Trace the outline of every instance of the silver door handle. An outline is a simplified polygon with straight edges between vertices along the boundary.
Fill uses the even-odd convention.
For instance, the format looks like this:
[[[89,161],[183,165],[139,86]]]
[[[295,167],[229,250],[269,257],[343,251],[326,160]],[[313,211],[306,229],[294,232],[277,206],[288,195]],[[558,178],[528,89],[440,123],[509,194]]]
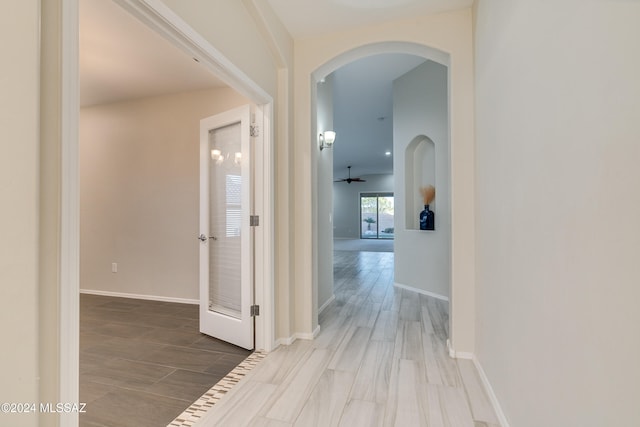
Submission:
[[[217,237],[213,236],[209,236],[208,238],[203,234],[201,234],[198,238],[200,241],[205,242],[209,239],[213,240],[217,240]]]

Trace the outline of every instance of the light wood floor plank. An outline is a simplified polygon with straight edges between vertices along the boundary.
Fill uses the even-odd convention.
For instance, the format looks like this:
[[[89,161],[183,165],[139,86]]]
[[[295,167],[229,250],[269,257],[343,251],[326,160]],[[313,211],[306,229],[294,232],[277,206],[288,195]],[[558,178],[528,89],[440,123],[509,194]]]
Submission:
[[[446,345],[449,318],[447,302],[393,287],[393,254],[335,251],[335,300],[320,315],[321,332],[314,341],[297,341],[287,347],[282,346],[270,354],[244,379],[214,406],[210,417],[196,426],[256,426],[278,427],[337,426],[350,427],[391,426],[414,427],[497,427],[496,417],[486,397],[474,365],[468,361],[457,361],[449,357]]]
[[[394,342],[396,337],[398,321],[398,313],[393,311],[385,311],[380,312],[377,319],[372,333],[371,340],[376,341],[387,341]]]
[[[383,416],[382,418],[383,407],[380,406],[372,402],[357,400],[350,400],[344,411],[343,417],[340,421],[339,427],[375,427],[382,426]]]
[[[350,390],[353,384],[355,375],[352,373],[328,369],[325,370],[294,424],[295,427],[323,427],[338,426],[341,416],[346,405]]]
[[[251,380],[278,385],[282,383],[300,361],[305,360],[308,355],[313,349],[312,341],[299,340],[288,346],[281,346],[269,355],[271,362],[259,370],[252,370],[252,375]]]
[[[470,405],[474,420],[484,422],[490,424],[499,424],[494,411],[482,385],[480,378],[472,361],[461,359],[457,361],[459,369],[464,385]]]
[[[352,326],[351,329],[352,332],[346,336],[341,345],[336,351],[334,356],[328,368],[333,369],[356,373],[359,367],[365,352],[371,333],[371,328]]]
[[[293,424],[280,421],[266,418],[267,417],[254,417],[250,423],[247,427],[292,427]]]
[[[423,407],[425,404],[419,397],[421,396],[417,364],[414,360],[400,360],[399,363],[397,402],[396,406],[397,408],[392,425],[396,427],[413,426],[426,426],[425,411]]]
[[[391,371],[391,365],[394,345],[390,342],[380,341],[370,341],[352,389],[350,398],[374,402],[382,404],[386,402],[388,393]]]
[[[259,415],[264,415],[268,418],[288,422],[293,422],[296,418],[305,404],[316,384],[326,368],[330,358],[331,352],[325,349],[313,349],[306,360],[301,365],[293,374],[288,376],[285,380],[278,388],[273,400],[269,404],[270,407],[264,412]]]
[[[269,399],[273,397],[277,389],[275,385],[256,382],[248,380],[243,382],[242,387],[234,387],[230,393],[214,405],[215,411],[210,411],[194,425],[198,426],[245,426],[249,425]]]
[[[469,407],[469,403],[465,395],[464,390],[460,387],[436,386],[439,387],[441,406],[443,408],[447,422],[450,427],[475,427],[472,415]]]

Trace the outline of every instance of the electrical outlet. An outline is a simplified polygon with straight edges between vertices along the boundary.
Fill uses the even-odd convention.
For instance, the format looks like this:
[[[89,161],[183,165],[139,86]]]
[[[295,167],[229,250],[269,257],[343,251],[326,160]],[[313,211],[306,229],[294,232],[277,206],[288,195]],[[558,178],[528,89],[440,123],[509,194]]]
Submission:
[[[111,269],[112,273],[117,273],[118,271],[118,264],[116,263],[112,263]]]

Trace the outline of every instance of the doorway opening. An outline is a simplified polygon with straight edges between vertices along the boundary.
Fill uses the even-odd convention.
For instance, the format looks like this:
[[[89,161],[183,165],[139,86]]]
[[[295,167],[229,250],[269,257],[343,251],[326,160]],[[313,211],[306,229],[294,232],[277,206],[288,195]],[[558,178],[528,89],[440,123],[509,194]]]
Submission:
[[[258,244],[255,268],[259,271],[255,302],[261,305],[261,317],[256,320],[256,348],[270,351],[273,346],[273,273],[273,231],[272,227],[273,209],[273,171],[271,130],[272,126],[272,97],[235,67],[176,15],[167,8],[139,0],[116,0],[117,5],[142,22],[145,27],[159,34],[188,56],[188,60],[199,62],[203,68],[217,76],[243,97],[257,104],[255,118],[259,126],[262,151],[259,161],[253,165],[260,175],[256,211],[261,217],[261,227],[254,231]],[[79,401],[79,338],[80,278],[78,273],[80,264],[80,218],[79,214],[80,174],[80,149],[78,135],[80,120],[80,106],[76,95],[79,90],[79,77],[76,71],[79,61],[79,53],[75,47],[79,44],[79,22],[80,0],[63,0],[62,28],[66,31],[63,38],[63,59],[62,134],[67,136],[62,139],[62,221],[61,281],[60,376],[60,401]],[[168,168],[166,163],[154,162],[154,151],[146,156],[131,155],[122,159],[124,163],[130,163],[144,170]],[[115,275],[126,272],[126,260],[108,263],[108,273]],[[175,303],[193,302],[193,298],[169,297],[167,301],[157,302],[166,308]],[[77,414],[61,416],[61,425],[77,425]],[[184,238],[197,244],[197,224]],[[175,230],[168,228],[156,238],[161,240],[167,238]],[[148,193],[138,187],[140,197],[145,197]],[[153,246],[155,241],[144,240],[140,242]],[[109,128],[118,131],[117,121]],[[139,221],[138,224],[142,229],[147,221]],[[179,210],[181,203],[176,199],[175,207]],[[143,292],[134,296],[143,297],[149,293]],[[163,146],[159,145],[155,151],[163,151]],[[184,193],[197,190],[197,185]],[[147,219],[154,220],[152,213]],[[197,160],[194,166],[197,171]]]
[[[392,192],[384,192],[382,193],[360,193],[360,216],[363,224],[360,231],[360,239],[393,239],[394,235],[394,197]]]
[[[327,116],[332,118],[332,129],[337,133],[330,160],[324,152],[314,154],[313,165],[317,184],[314,198],[313,223],[317,225],[313,240],[313,254],[318,273],[313,282],[319,312],[325,310],[336,289],[326,279],[334,269],[333,259],[322,242],[323,235],[334,232],[334,248],[345,247],[341,238],[359,239],[362,243],[393,240],[394,276],[391,286],[449,301],[451,285],[451,223],[449,183],[450,179],[449,58],[447,54],[422,45],[389,42],[363,46],[332,59],[312,73],[311,109],[316,115],[314,134],[326,130]],[[425,135],[436,143],[436,165],[410,182],[417,187],[433,185],[437,188],[438,230],[431,235],[405,226],[405,218],[419,215],[420,211],[410,212],[408,208],[417,196],[406,185],[406,148],[416,137]],[[369,80],[379,87],[385,87],[388,109],[383,109],[382,96],[374,100],[367,98],[371,90],[345,101],[339,99],[343,94],[362,86]],[[379,186],[374,176],[381,174],[370,167],[375,161],[372,156],[386,157],[391,165],[389,172],[391,185],[387,187]],[[423,243],[429,243],[438,274],[423,274],[421,256]],[[324,193],[328,187],[333,189],[333,215],[329,224],[324,219]],[[356,184],[328,183],[342,176],[340,170],[353,165],[352,175],[362,179]],[[391,200],[382,198],[393,195],[393,225],[385,225],[379,205],[391,205]],[[325,93],[327,86],[332,87],[332,110],[326,111]],[[330,161],[337,175],[329,176],[324,172]],[[342,74],[354,78],[348,85],[341,83]],[[436,182],[422,182],[422,177],[436,177]],[[351,222],[344,215],[350,208],[353,212]],[[388,147],[375,145],[378,140],[384,141]],[[424,168],[427,163],[421,162],[415,167]],[[360,145],[351,143],[363,139]],[[361,126],[351,131],[356,124]]]

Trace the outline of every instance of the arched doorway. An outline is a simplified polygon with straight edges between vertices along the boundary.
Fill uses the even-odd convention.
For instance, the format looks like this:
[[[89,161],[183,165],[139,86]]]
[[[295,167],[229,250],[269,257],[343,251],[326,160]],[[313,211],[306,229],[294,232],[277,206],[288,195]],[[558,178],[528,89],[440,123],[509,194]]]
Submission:
[[[402,283],[396,283],[400,287],[407,287],[429,295],[447,299],[451,293],[451,255],[450,244],[451,228],[449,188],[450,176],[450,138],[448,102],[449,86],[449,55],[439,50],[415,43],[388,42],[366,45],[338,55],[313,71],[310,78],[311,134],[315,136],[322,132],[325,120],[318,120],[318,83],[342,67],[361,59],[378,55],[402,53],[419,57],[440,68],[445,77],[442,82],[444,97],[442,128],[438,132],[441,136],[441,144],[438,149],[444,155],[439,158],[445,163],[440,176],[442,213],[440,234],[444,236],[440,259],[445,274],[438,277],[442,283],[439,292],[425,290],[421,291],[420,286],[408,286]],[[327,159],[326,155],[318,154],[316,140],[312,137],[310,155],[312,222],[312,271],[311,308],[314,334],[318,332],[318,308],[327,304],[327,278],[333,270],[333,249],[324,242],[327,235],[333,235],[333,230],[329,228],[323,210],[327,198],[326,189],[331,188],[333,177],[328,172]],[[398,225],[403,231],[403,253],[420,254],[416,250],[426,236],[400,220]],[[401,173],[399,181],[404,182],[405,147],[413,141],[407,137],[400,150],[395,150],[394,169],[399,168]],[[396,181],[396,189],[400,194],[399,203],[403,204],[403,208],[413,205],[413,196],[405,196],[405,188]],[[419,272],[413,274],[419,277],[413,280],[420,281]],[[405,203],[404,199],[410,199],[412,203]]]

